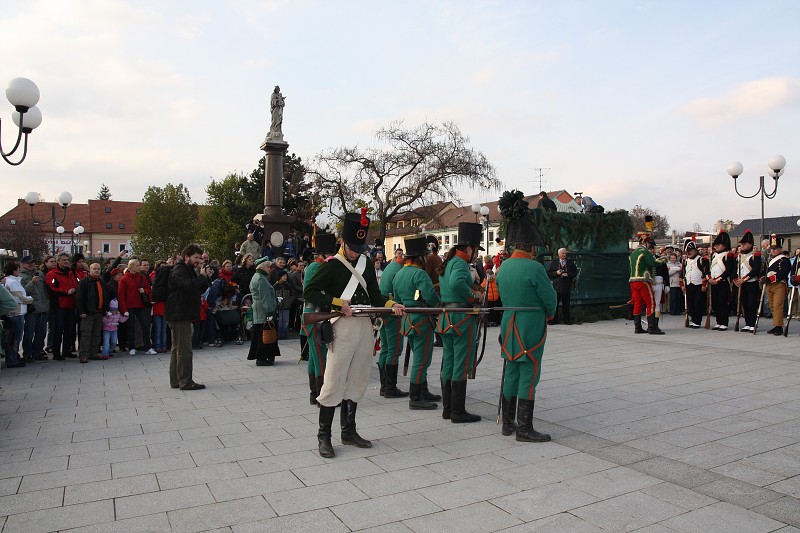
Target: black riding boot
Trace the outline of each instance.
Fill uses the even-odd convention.
[[[641,319],[641,315],[634,315],[633,319],[635,326],[635,333],[638,334],[642,334],[647,332],[643,329],[641,324],[642,320]]]
[[[314,373],[308,373],[309,380],[310,394],[310,405],[317,405],[316,398],[318,395],[316,384],[316,377]]]
[[[515,420],[517,405],[517,398],[515,395],[508,400],[501,392],[502,412],[502,435],[509,436],[516,430]]]
[[[386,372],[385,371],[385,367],[380,367],[382,366],[378,365],[380,381],[380,388],[379,392],[380,396],[384,396],[385,394],[386,377],[385,376]]]
[[[438,332],[434,332],[435,339],[434,346],[435,347],[443,347],[441,336]]]
[[[481,416],[468,413],[465,408],[466,396],[466,381],[451,381],[451,406],[450,419],[452,423],[466,423],[477,422],[481,420]]]
[[[385,377],[385,382],[384,397],[389,398],[401,398],[408,397],[409,393],[401,390],[397,388],[398,365],[387,365],[384,367]]]
[[[342,411],[341,420],[341,440],[344,445],[354,445],[360,448],[371,448],[372,444],[369,440],[363,439],[357,432],[355,419],[357,407],[357,403],[350,400],[343,400],[341,407]]]
[[[319,417],[319,427],[318,434],[319,452],[320,456],[326,458],[331,458],[335,456],[331,441],[332,422],[335,412],[335,407],[320,406]]]
[[[443,406],[442,417],[444,419],[449,420],[451,416],[451,397],[452,391],[451,387],[452,381],[447,379],[442,385],[442,402]]]
[[[534,409],[534,400],[525,400],[519,399],[518,403],[517,418],[516,440],[522,442],[547,442],[551,440],[550,435],[537,432],[532,426],[532,417]]]
[[[665,333],[659,329],[658,325],[659,321],[659,317],[657,317],[653,314],[648,316],[648,326],[647,333],[653,335],[664,335]]]
[[[442,396],[430,393],[427,382],[421,384],[422,399],[432,402],[442,401]]]
[[[422,384],[416,384],[412,382],[410,385],[410,390],[409,409],[414,410],[432,410],[438,408],[437,404],[426,400],[422,394]]]

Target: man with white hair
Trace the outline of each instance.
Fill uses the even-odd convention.
[[[254,260],[260,259],[261,255],[261,245],[255,240],[254,233],[250,232],[247,236],[246,240],[241,244],[239,252],[242,257],[248,254],[251,254]]]
[[[557,294],[557,300],[561,308],[561,318],[564,324],[568,325],[571,324],[570,309],[570,295],[572,288],[573,281],[577,275],[577,268],[573,260],[567,258],[567,248],[560,248],[558,251],[558,257],[553,259],[550,264],[548,270],[548,275],[552,282]],[[557,310],[549,324],[559,324],[558,312]]]

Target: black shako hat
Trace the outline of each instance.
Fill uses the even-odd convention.
[[[342,233],[342,239],[351,250],[360,253],[365,253],[368,249],[366,242],[367,232],[368,234],[370,220],[366,217],[367,208],[361,208],[361,213],[346,213],[344,219]]]
[[[684,252],[687,253],[692,250],[698,251],[697,250],[697,248],[695,240],[687,240],[684,246]]]
[[[337,253],[337,240],[336,235],[328,233],[315,234],[314,241],[315,254],[326,254],[331,255]]]
[[[426,242],[430,244],[433,244],[437,250],[440,248],[440,244],[438,238],[434,235],[427,235],[426,238]]]
[[[498,206],[501,214],[506,221],[505,243],[512,248],[517,245],[542,246],[546,245],[543,238],[536,225],[530,218],[530,208],[521,191],[517,190],[505,191],[498,202]]]
[[[754,237],[752,233],[749,229],[747,229],[742,237],[739,242],[741,244],[749,244],[754,245]]]
[[[712,245],[714,246],[719,245],[723,245],[724,249],[727,251],[731,249],[731,240],[729,234],[726,232],[721,230],[715,238]]]
[[[424,236],[413,236],[404,239],[405,253],[405,257],[423,257],[429,253],[427,245],[427,238]]]
[[[478,248],[481,240],[481,236],[483,227],[480,223],[462,222],[458,224],[458,239],[455,246],[464,246],[468,245],[474,248]]]
[[[770,235],[770,248],[773,249],[782,249],[783,243],[783,238],[779,237],[775,234],[774,233]]]

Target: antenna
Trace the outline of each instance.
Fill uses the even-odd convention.
[[[546,190],[544,186],[544,171],[551,169],[548,167],[540,167],[538,168],[534,168],[532,169],[538,179],[539,185],[538,191]]]

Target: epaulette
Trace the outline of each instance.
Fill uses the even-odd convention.
[[[759,251],[754,251],[754,256],[759,257],[763,254]]]
[[[728,258],[734,258],[738,255],[732,251],[729,251],[727,255]]]

